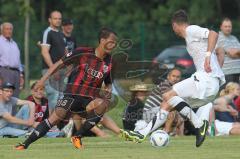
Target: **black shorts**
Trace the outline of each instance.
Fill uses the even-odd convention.
[[[93,100],[94,100],[93,98],[89,97],[82,96],[76,95],[64,95],[63,98],[59,99],[58,99],[57,103],[56,108],[60,107],[66,110],[67,112],[72,113],[76,113],[81,115],[82,113],[82,115],[86,113],[86,106]]]

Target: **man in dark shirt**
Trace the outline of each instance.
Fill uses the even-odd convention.
[[[73,21],[70,19],[64,19],[62,23],[62,32],[64,35],[65,47],[66,45],[67,52],[72,52],[75,48],[76,50],[77,44],[76,39],[72,34],[74,28]]]
[[[48,21],[49,21],[49,27],[44,31],[41,46],[41,52],[43,59],[43,67],[42,74],[45,74],[50,67],[59,60],[65,55],[65,46],[64,37],[63,33],[58,29],[61,25],[62,16],[60,12],[58,11],[52,11],[50,14]],[[59,90],[58,92],[59,87],[63,85],[64,77],[63,72],[61,71],[57,71],[59,72],[53,75],[54,79],[49,81],[48,79],[45,83],[45,87],[47,96],[49,103],[50,113],[53,110],[56,104],[59,94]]]
[[[74,69],[70,74],[68,82],[63,98],[58,100],[56,107],[50,117],[39,124],[30,136],[22,143],[16,146],[16,150],[21,150],[25,149],[32,143],[38,139],[44,136],[47,132],[50,129],[60,121],[64,119],[69,113],[78,114],[86,118],[86,120],[79,130],[72,138],[72,142],[75,148],[81,149],[83,146],[81,140],[82,135],[87,131],[94,127],[99,122],[106,111],[110,103],[111,93],[111,86],[112,81],[110,72],[112,68],[112,59],[110,53],[115,48],[116,44],[117,36],[115,32],[108,28],[102,28],[99,33],[99,44],[96,49],[90,48],[79,48],[74,51],[67,54],[60,60],[50,67],[46,74],[43,76],[36,86],[37,88],[43,85],[46,80],[56,71],[63,65],[74,65]],[[105,87],[101,92],[100,89],[104,81]]]

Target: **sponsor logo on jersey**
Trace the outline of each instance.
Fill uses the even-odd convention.
[[[72,52],[70,52],[66,54],[66,57],[68,57],[72,55]]]
[[[108,71],[108,67],[109,66],[105,65],[103,67],[103,72],[106,73]]]

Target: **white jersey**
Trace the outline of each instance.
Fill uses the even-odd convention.
[[[185,37],[186,42],[187,50],[190,55],[193,59],[194,64],[197,72],[205,72],[204,66],[205,58],[207,50],[208,44],[208,39],[209,31],[207,28],[203,28],[199,26],[195,25],[189,25],[186,29],[186,39]],[[225,83],[225,80],[224,75],[219,65],[215,51],[211,54],[211,59],[210,64],[212,71],[209,73],[206,74],[212,77],[216,77],[220,79],[221,83],[221,85]]]

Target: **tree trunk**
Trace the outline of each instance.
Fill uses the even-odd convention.
[[[219,16],[222,17],[222,9],[221,0],[216,0],[217,11]]]
[[[30,14],[29,9],[27,9],[25,13],[25,23],[24,40],[24,52],[25,68],[25,87],[28,91],[29,87],[29,35],[30,19]],[[30,7],[30,0],[26,0],[24,1],[26,8],[31,8]]]

